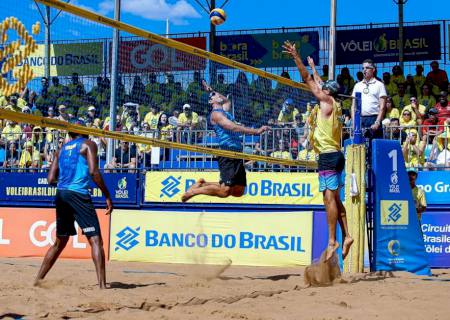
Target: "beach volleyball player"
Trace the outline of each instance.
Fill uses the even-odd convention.
[[[57,191],[55,199],[56,209],[56,239],[54,244],[47,252],[35,281],[37,286],[50,270],[69,241],[70,236],[76,235],[74,224],[75,220],[87,238],[92,250],[92,258],[95,265],[99,287],[102,289],[106,288],[105,256],[99,222],[89,191],[91,179],[100,188],[106,199],[106,214],[110,214],[114,208],[107,188],[99,171],[97,161],[97,145],[80,134],[68,132],[71,140],[63,145],[57,153],[48,173],[48,182],[52,184],[57,182]],[[81,121],[76,121],[76,124],[82,125]]]
[[[252,135],[259,135],[265,131],[270,127],[264,126],[257,129],[245,127],[236,123],[234,116],[230,113],[231,109],[231,101],[223,95],[215,91],[203,81],[203,85],[209,93],[209,102],[212,107],[210,115],[210,122],[217,136],[220,149],[238,152],[242,152],[243,148],[241,134]],[[185,202],[197,195],[206,195],[224,198],[230,196],[239,197],[243,196],[246,185],[246,173],[243,160],[224,157],[218,157],[218,162],[220,174],[220,182],[207,182],[203,179],[200,179],[186,191],[182,197],[182,201]]]
[[[300,72],[302,78],[319,102],[319,111],[314,126],[314,132],[311,143],[313,143],[314,148],[319,155],[318,163],[319,177],[319,191],[323,193],[324,204],[326,208],[329,238],[326,257],[326,261],[330,259],[339,246],[339,244],[336,240],[336,224],[339,223],[345,235],[342,248],[343,259],[345,259],[353,242],[348,230],[345,208],[340,200],[339,191],[343,184],[341,176],[345,163],[344,155],[341,151],[341,132],[342,128],[341,119],[341,107],[339,102],[335,100],[339,87],[338,83],[333,80],[328,80],[322,83],[322,87],[320,87],[320,79],[314,79],[307,70],[294,44],[286,41],[283,46],[284,52],[292,56]],[[312,66],[313,64],[312,58],[308,58]],[[314,77],[317,78],[316,71]]]

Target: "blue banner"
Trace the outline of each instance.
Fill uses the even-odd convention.
[[[338,30],[337,35],[336,56],[337,64],[360,64],[365,59],[371,59],[377,62],[399,62],[398,28],[392,27],[390,28],[378,28],[354,30]],[[410,26],[404,27],[404,61],[441,60],[441,48],[440,25],[430,25]]]
[[[416,181],[417,186],[423,189],[425,193],[427,205],[450,205],[450,171],[420,171],[418,174],[417,183]]]
[[[375,271],[407,271],[422,275],[431,275],[416,211],[400,145],[397,141],[383,140],[372,140],[372,163],[374,174],[375,193],[374,234],[374,257]]]
[[[0,201],[28,203],[37,202],[53,202],[56,192],[56,187],[48,185],[47,178],[47,173],[42,172],[40,173],[0,173]],[[108,174],[103,174],[104,181],[111,195],[113,203],[132,204],[137,204],[137,178],[135,174],[123,173],[112,173]],[[103,204],[105,200],[101,190],[92,183],[91,195],[93,202]]]
[[[422,214],[422,230],[424,238],[425,247],[431,267],[444,268],[450,267],[450,212],[437,212],[427,213],[429,212]]]
[[[318,66],[319,62],[319,33],[316,31],[309,32],[301,32],[253,34],[218,36],[215,41],[215,53],[227,57],[236,61],[260,68],[281,67],[296,67],[293,59],[288,55],[283,53],[282,45],[287,40],[295,43],[306,65],[306,58],[310,55]],[[219,65],[219,67],[227,67]]]

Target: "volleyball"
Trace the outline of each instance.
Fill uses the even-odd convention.
[[[214,8],[210,13],[210,20],[212,24],[216,25],[220,25],[224,23],[227,17],[225,12],[224,10],[219,8]]]

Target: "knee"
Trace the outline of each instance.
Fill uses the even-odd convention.
[[[57,237],[55,241],[54,246],[55,247],[59,250],[60,250],[64,249],[68,242],[69,238],[70,237]]]
[[[218,195],[223,198],[227,197],[231,195],[231,191],[232,191],[231,187],[223,185],[222,186]]]
[[[101,247],[103,246],[103,242],[101,237],[99,236],[90,236],[88,240],[91,246],[96,246]]]

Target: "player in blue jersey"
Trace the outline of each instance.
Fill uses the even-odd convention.
[[[55,200],[56,208],[56,240],[53,246],[48,250],[35,281],[35,286],[46,276],[69,241],[70,236],[76,235],[74,224],[75,220],[87,238],[92,250],[92,256],[95,266],[99,285],[101,289],[106,289],[105,256],[99,221],[89,191],[91,179],[100,188],[106,199],[106,215],[110,214],[113,209],[111,197],[98,168],[97,157],[97,145],[80,134],[69,132],[70,140],[58,151],[48,173],[48,184],[57,184],[57,191]],[[83,124],[80,120],[76,124]]]
[[[245,127],[236,123],[234,117],[231,113],[231,101],[223,95],[215,91],[203,81],[204,88],[209,92],[209,102],[212,107],[210,115],[210,122],[218,138],[220,149],[238,152],[242,152],[242,139],[241,134],[254,135],[259,135],[265,131],[270,127],[264,126],[257,129]],[[220,174],[220,182],[207,182],[203,179],[200,179],[193,185],[189,189],[182,197],[182,201],[185,202],[195,196],[200,194],[224,198],[230,196],[239,197],[243,195],[246,185],[246,173],[243,160],[223,157],[218,157],[218,162]]]

